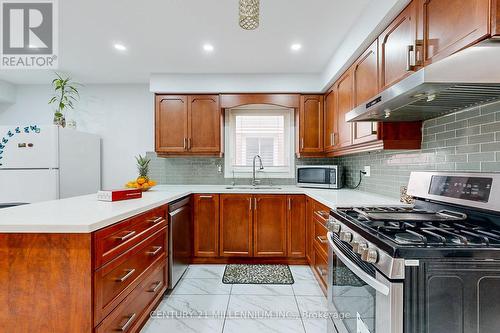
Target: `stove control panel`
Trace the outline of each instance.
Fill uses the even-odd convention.
[[[493,179],[486,177],[472,177],[450,176],[434,175],[431,179],[429,194],[474,201],[484,202],[488,202],[491,190]]]

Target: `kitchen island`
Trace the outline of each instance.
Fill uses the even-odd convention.
[[[230,188],[226,186],[190,185],[186,186],[160,186],[149,192],[144,193],[143,198],[119,202],[100,202],[92,195],[39,203],[0,210],[0,303],[4,310],[0,315],[0,326],[9,332],[110,332],[118,330],[135,332],[139,330],[162,298],[168,284],[168,230],[167,207],[169,203],[186,196],[194,195],[248,198],[252,209],[252,198],[269,199],[271,204],[266,206],[264,202],[256,214],[273,216],[274,212],[261,211],[274,207],[274,197],[306,198],[323,210],[357,205],[372,206],[391,206],[399,204],[398,200],[354,190],[338,190],[306,189],[293,186],[279,186],[264,189]],[[282,236],[289,246],[292,238],[304,241],[307,233],[305,224],[310,223],[304,211],[297,224],[304,227],[296,235],[288,229]],[[273,256],[262,252],[249,259],[257,263]],[[292,259],[312,263],[301,254],[291,253]],[[282,218],[284,225],[288,228],[289,221]],[[220,259],[201,258],[207,261]]]

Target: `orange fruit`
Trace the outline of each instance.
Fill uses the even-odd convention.
[[[157,184],[153,181],[151,179],[148,183],[149,186],[151,187],[156,185]]]
[[[143,177],[138,177],[137,179],[137,183],[141,185],[145,183],[146,183],[146,179]]]

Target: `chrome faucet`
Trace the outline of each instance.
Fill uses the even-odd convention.
[[[261,157],[259,155],[255,155],[253,159],[253,173],[252,186],[256,186],[261,182],[257,180],[256,179],[256,160],[258,157],[260,165],[259,170],[263,170],[264,168]]]

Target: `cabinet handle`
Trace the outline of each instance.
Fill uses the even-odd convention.
[[[188,138],[188,150],[192,149],[191,148],[191,138]]]
[[[252,208],[252,200],[253,199],[249,198],[249,209],[251,212]]]
[[[163,217],[154,217],[150,219],[147,221],[153,224],[156,224],[162,222],[164,220]]]
[[[316,237],[321,244],[325,244],[329,242],[328,241],[326,237],[327,236],[318,236]]]
[[[414,71],[414,66],[412,66],[411,56],[413,51],[414,51],[414,46],[412,45],[408,45],[407,48],[407,62],[406,71]]]
[[[135,273],[136,269],[130,269],[126,270],[127,273],[122,277],[121,278],[117,278],[116,281],[117,282],[123,282],[127,280],[129,278]]]
[[[157,281],[154,285],[155,286],[151,289],[147,291],[153,293],[157,292],[158,289],[162,286],[162,282],[161,281]]]
[[[187,138],[184,138],[183,145],[183,149],[186,150],[187,150]]]
[[[202,199],[211,199],[214,197],[211,195],[200,195],[199,198]]]
[[[301,149],[304,149],[304,138],[301,138]]]
[[[257,208],[257,198],[254,198],[254,210],[258,209]]]
[[[136,234],[136,231],[133,231],[129,232],[125,235],[123,236],[119,236],[115,238],[119,239],[117,240],[124,241],[132,237]]]
[[[148,254],[152,256],[154,256],[158,254],[162,249],[162,246],[157,246],[152,248],[155,250],[146,252]]]
[[[288,210],[291,211],[291,199],[289,196],[288,201]]]
[[[129,316],[123,326],[120,327],[119,326],[118,331],[123,332],[125,332],[130,326],[133,322],[136,316],[136,313],[133,313],[133,314]]]
[[[332,133],[332,139],[333,137],[332,141],[332,145],[335,146],[336,144],[336,133]]]

